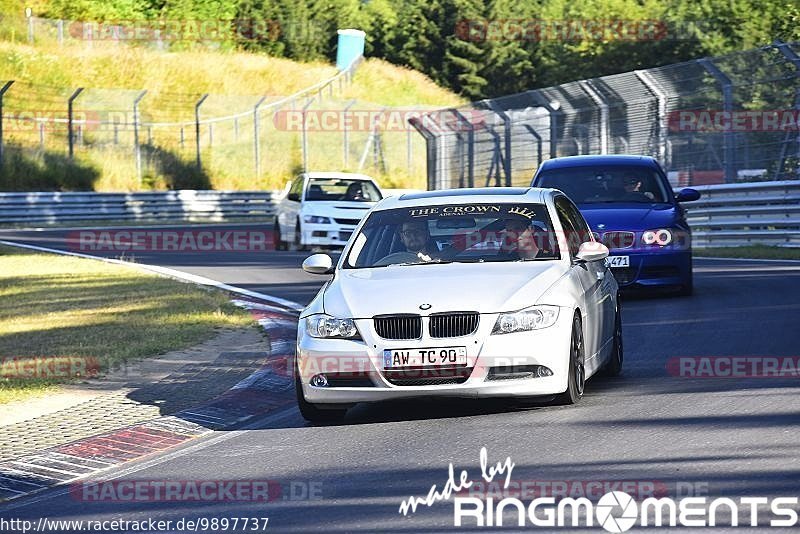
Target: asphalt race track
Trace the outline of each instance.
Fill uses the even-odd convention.
[[[623,313],[625,353],[624,375],[616,379],[593,377],[579,406],[518,408],[499,402],[450,401],[388,403],[354,408],[342,425],[311,427],[293,407],[246,430],[218,434],[152,460],[135,463],[102,476],[132,480],[273,480],[290,489],[274,502],[207,502],[85,503],[57,489],[0,508],[1,517],[99,520],[108,519],[172,519],[210,517],[269,517],[269,530],[280,532],[333,531],[449,532],[454,530],[452,502],[439,502],[403,517],[398,511],[401,501],[411,496],[424,497],[435,483],[440,490],[448,478],[448,463],[468,471],[471,479],[480,479],[479,451],[486,446],[490,464],[510,456],[515,464],[511,480],[584,485],[600,481],[628,481],[638,488],[662,488],[672,496],[797,496],[800,485],[800,378],[684,378],[667,369],[671,357],[798,356],[800,349],[800,263],[721,260],[695,260],[695,296],[625,298]],[[270,251],[255,253],[137,253],[135,261],[162,265],[306,304],[325,279],[302,273],[298,266],[307,253]],[[66,248],[62,232],[2,231],[0,239],[54,248]]]

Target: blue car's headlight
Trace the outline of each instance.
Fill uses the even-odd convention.
[[[558,317],[559,309],[557,306],[541,305],[510,313],[500,313],[491,334],[503,334],[547,328],[555,323]]]
[[[314,215],[304,215],[303,219],[305,223],[314,224],[330,224],[330,219],[329,217]]]
[[[360,335],[356,327],[354,320],[349,318],[341,319],[326,315],[319,314],[310,316],[305,319],[306,330],[312,338],[320,338],[360,339]]]
[[[671,230],[667,229],[657,229],[655,230],[648,230],[642,233],[642,242],[646,245],[651,245],[668,246],[673,240],[673,235]]]

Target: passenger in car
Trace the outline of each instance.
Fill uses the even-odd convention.
[[[552,254],[545,249],[545,241],[546,237],[543,229],[536,227],[519,218],[505,219],[505,224],[503,244],[498,256],[506,260],[518,260],[535,259],[544,257],[548,257]]]

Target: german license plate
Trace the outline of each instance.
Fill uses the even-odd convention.
[[[438,347],[436,348],[404,349],[386,349],[383,351],[384,369],[393,369],[409,367],[429,367],[462,365],[466,365],[467,361],[466,351],[466,347]]]
[[[610,256],[606,258],[606,265],[612,268],[630,267],[629,256]]]

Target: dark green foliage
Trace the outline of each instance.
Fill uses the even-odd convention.
[[[420,70],[439,83],[471,99],[501,95],[579,79],[651,67],[766,45],[775,40],[800,41],[800,6],[796,0],[310,0],[51,0],[42,15],[80,20],[160,19],[169,18],[230,21],[234,28],[232,40],[242,48],[298,60],[334,59],[336,52],[336,29],[351,27],[362,29],[367,33],[366,54]],[[507,32],[483,34],[479,30],[489,21],[532,23],[555,20],[612,21],[654,21],[670,29],[670,34],[659,38],[635,40],[619,39],[514,38]]]

